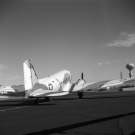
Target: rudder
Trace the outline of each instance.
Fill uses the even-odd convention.
[[[24,77],[24,83],[25,87],[26,97],[30,96],[30,94],[36,90],[37,88],[38,90],[39,81],[38,83],[38,78],[33,66],[30,61],[31,60],[27,60],[23,63]]]

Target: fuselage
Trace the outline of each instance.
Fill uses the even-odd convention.
[[[39,84],[42,84],[46,86],[47,90],[49,90],[53,92],[60,91],[69,91],[69,90],[71,86],[71,75],[69,71],[67,70],[63,70],[61,71],[56,73],[52,75],[47,77],[48,78],[40,79],[39,80]]]

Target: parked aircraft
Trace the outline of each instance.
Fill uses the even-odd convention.
[[[4,94],[15,93],[15,91],[12,87],[11,89],[11,86],[3,86],[1,87],[0,88],[0,94]]]
[[[12,86],[4,86],[0,87],[0,98],[4,97],[8,97],[5,99],[10,99],[10,97],[24,97],[25,93],[25,90],[24,85],[14,85]]]
[[[1,92],[0,94],[5,95],[5,93],[10,100],[10,97],[8,96],[24,96],[24,94],[25,94],[25,98],[36,98],[35,103],[37,104],[39,99],[44,97],[46,101],[50,100],[50,98],[48,97],[61,96],[66,95],[70,93],[77,93],[80,99],[83,97],[83,93],[82,88],[92,83],[86,83],[86,82],[83,78],[83,72],[80,79],[75,83],[71,83],[72,78],[71,75],[70,71],[66,70],[63,70],[52,75],[42,79],[38,79],[38,78],[35,71],[33,66],[30,61],[31,60],[27,60],[23,63],[24,75],[24,86],[20,85],[21,86],[6,86],[1,88]],[[85,86],[82,85],[86,84],[85,85]],[[25,93],[24,92],[25,90]]]
[[[72,83],[72,78],[71,73],[67,70],[63,70],[52,75],[42,79],[38,79],[37,75],[33,66],[30,60],[26,60],[23,64],[24,76],[24,87],[22,86],[14,86],[10,89],[5,89],[3,88],[4,93],[1,94],[7,94],[7,90],[12,90],[16,95],[20,96],[22,95],[26,97],[24,98],[35,98],[35,104],[37,104],[40,97],[41,98],[45,98],[46,101],[50,100],[50,97],[67,95],[68,94],[73,93],[77,93],[80,99],[83,97],[83,91],[93,90],[98,89],[98,91],[102,91],[102,89],[107,90],[105,91],[110,91],[110,88],[117,87],[122,88],[130,86],[128,87],[133,87],[135,83],[135,79],[133,78],[128,79],[124,80],[108,80],[92,83],[86,83],[86,82],[83,78],[83,72],[81,75],[81,79],[79,79],[76,83]],[[19,91],[20,87],[22,93],[19,93],[20,89]],[[129,85],[132,84],[132,86]]]
[[[48,100],[50,99],[47,97],[60,96],[67,95],[67,94],[75,92],[78,93],[79,98],[81,98],[83,97],[83,93],[82,89],[84,86],[83,87],[84,83],[86,87],[88,85],[91,83],[86,83],[86,82],[83,78],[83,72],[81,78],[75,83],[74,84],[72,83],[71,82],[72,79],[71,74],[68,70],[63,70],[52,75],[42,79],[38,79],[37,75],[33,66],[30,60],[26,60],[23,64],[24,74],[24,79],[25,93],[26,93],[25,97],[32,98],[36,98],[35,102],[37,105],[39,98],[40,98],[44,97],[47,101]]]
[[[121,79],[113,80],[107,80],[96,82],[87,86],[88,87],[82,88],[82,90],[86,89],[84,90],[88,90],[91,91],[89,90],[96,91],[122,91],[126,89],[123,88],[130,88],[128,89],[125,90],[131,90],[129,89],[131,88],[135,90],[135,78],[130,78],[126,79],[123,80]],[[85,85],[84,83],[83,87]]]
[[[120,79],[116,80],[112,80],[108,82],[101,86],[101,89],[106,89],[104,88],[109,89],[107,88],[117,86],[123,84],[123,80],[118,80]]]
[[[23,63],[24,71],[24,80],[26,95],[26,97],[31,97],[36,98],[35,104],[36,103],[37,103],[39,98],[41,97],[45,97],[48,101],[49,98],[46,97],[61,96],[66,95],[72,93],[77,93],[80,99],[83,97],[83,91],[87,91],[91,89],[98,88],[99,88],[99,91],[103,89],[105,89],[107,92],[109,88],[119,87],[120,89],[128,86],[130,87],[131,81],[132,83],[132,87],[134,86],[135,80],[134,78],[125,79],[125,80],[120,79],[116,80],[110,80],[102,81],[94,83],[86,83],[86,82],[83,78],[83,72],[81,75],[81,79],[80,79],[75,83],[71,83],[72,77],[71,78],[71,73],[67,70],[63,70],[59,72],[47,77],[43,79],[38,79],[38,78],[35,71],[33,66],[30,61],[31,60],[27,60]]]

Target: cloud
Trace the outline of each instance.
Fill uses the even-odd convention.
[[[8,68],[6,65],[2,64],[0,64],[0,70],[7,68]]]
[[[106,61],[104,62],[100,62],[96,64],[100,66],[102,65],[109,64],[111,63],[107,61]]]
[[[103,61],[105,62],[100,62],[96,64],[100,66],[102,65],[109,64],[112,62],[110,61]]]
[[[114,63],[124,62],[128,62],[128,59],[124,59],[122,60],[112,60],[100,62],[97,63],[98,66],[104,65],[108,65]]]
[[[97,65],[102,65],[103,63],[104,62],[101,62],[97,63]]]
[[[133,47],[131,46],[135,45],[135,33],[129,34],[125,33],[121,33],[120,36],[120,38],[116,40],[113,41],[113,42],[106,45],[104,46],[111,47]]]

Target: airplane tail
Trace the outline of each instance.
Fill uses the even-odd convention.
[[[30,61],[31,60],[26,60],[23,64],[24,75],[24,79],[25,91],[25,96],[28,97],[29,97],[32,92],[34,92],[37,88],[38,90],[39,85],[38,78],[33,66]]]

